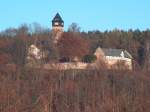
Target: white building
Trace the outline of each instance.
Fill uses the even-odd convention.
[[[127,50],[119,49],[107,49],[98,47],[95,52],[94,54],[97,58],[97,60],[103,60],[109,68],[113,68],[122,66],[122,67],[126,68],[125,67],[128,69],[132,69],[132,58],[131,54],[126,51]]]
[[[28,47],[27,60],[40,60],[46,58],[48,56],[48,52],[44,51],[36,46],[37,45],[31,44],[33,45],[30,45],[29,49]]]

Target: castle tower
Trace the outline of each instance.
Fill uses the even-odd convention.
[[[58,12],[54,18],[53,17],[52,24],[52,30],[54,43],[57,43],[59,39],[60,39],[63,32],[64,22]]]

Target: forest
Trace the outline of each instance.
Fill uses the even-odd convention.
[[[51,30],[47,28],[43,27],[39,23],[35,23],[31,25],[24,24],[17,28],[9,28],[5,30],[0,32],[0,112],[138,112],[150,112],[150,78],[149,74],[150,68],[150,31],[149,29],[142,31],[138,29],[134,30],[130,29],[127,31],[116,29],[109,31],[102,31],[104,32],[98,30],[85,32],[80,30],[79,26],[75,23],[69,26],[68,30],[64,32],[59,48],[60,48],[60,55],[57,51],[55,47],[51,41]],[[47,40],[48,42],[46,49],[48,49],[51,51],[49,57],[48,62],[53,61],[59,57],[69,55],[71,58],[75,55],[84,56],[84,54],[92,53],[98,46],[105,48],[111,48],[124,49],[128,51],[133,57],[133,67],[134,67],[132,71],[124,70],[107,70],[102,64],[95,70],[53,70],[35,69],[26,67],[26,62],[27,50],[29,46],[38,40],[43,41]],[[47,63],[44,58],[44,63]],[[65,43],[62,46],[61,43]]]

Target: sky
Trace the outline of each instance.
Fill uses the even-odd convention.
[[[63,19],[65,23],[65,30],[67,30],[69,25],[72,23],[76,23],[81,27],[81,31],[98,30],[103,31],[107,30],[120,29],[124,30],[133,29],[137,29],[144,30],[149,28],[150,30],[150,0],[0,0],[0,31],[2,31],[6,29],[7,28],[14,27],[18,28],[17,27],[24,23],[29,24],[36,22],[40,24],[45,27],[51,28],[51,21],[57,12],[59,12]]]

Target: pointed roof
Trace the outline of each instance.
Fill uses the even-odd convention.
[[[58,12],[53,19],[52,22],[64,22]]]

